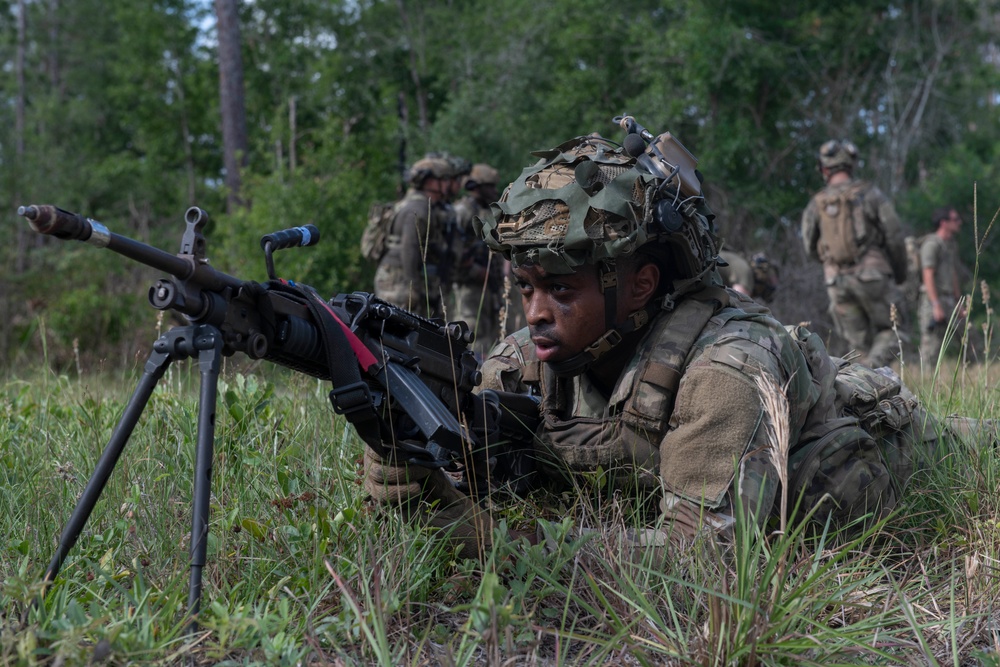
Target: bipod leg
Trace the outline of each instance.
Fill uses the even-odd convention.
[[[190,619],[189,632],[193,633],[198,630],[196,618],[200,608],[200,599],[202,587],[202,572],[206,562],[208,541],[212,467],[218,386],[222,353],[222,337],[217,328],[205,326],[201,328],[195,337],[194,344],[197,350],[201,380],[200,388],[193,506],[190,551],[190,571],[188,613]]]
[[[170,331],[155,342],[144,368],[144,372],[125,410],[100,458],[94,471],[61,535],[59,545],[44,575],[43,588],[55,579],[70,550],[75,544],[105,487],[108,480],[149,400],[150,396],[172,360],[177,356],[172,350],[171,339],[184,336],[182,332],[190,327]]]

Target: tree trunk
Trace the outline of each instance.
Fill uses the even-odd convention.
[[[25,114],[26,94],[25,71],[26,33],[26,4],[24,0],[17,0],[17,40],[15,60],[15,69],[16,89],[14,142],[15,152],[15,164],[23,167],[23,161],[25,150]],[[21,223],[17,228],[15,271],[17,275],[23,274],[27,267],[28,227]],[[13,175],[13,196],[15,205],[21,205],[21,169],[18,168]]]
[[[418,116],[418,125],[422,133],[426,133],[429,127],[429,122],[427,104],[427,93],[423,86],[425,63],[425,41],[422,26],[414,26],[403,0],[396,0],[399,11],[403,28],[403,32],[407,39],[410,68],[410,76],[414,86],[414,94],[417,102]]]
[[[294,175],[297,161],[296,148],[297,118],[296,99],[294,95],[289,98],[289,174]]]
[[[244,89],[244,82],[237,0],[214,0],[217,18],[219,51],[220,102],[222,126],[225,184],[227,188],[227,211],[231,212],[244,204],[241,197],[241,171],[246,162],[248,147]]]

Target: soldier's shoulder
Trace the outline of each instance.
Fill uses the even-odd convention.
[[[488,356],[489,358],[500,357],[515,359],[522,364],[535,359],[535,349],[530,337],[530,333],[527,326],[507,336],[493,347]]]
[[[752,308],[727,307],[721,310],[707,325],[696,343],[695,348],[703,358],[702,362],[720,362],[742,371],[747,362],[758,368],[772,368],[789,364],[797,345],[783,325],[771,316],[766,307]]]
[[[427,211],[429,204],[429,197],[421,191],[411,188],[406,193],[395,205],[397,212],[405,210],[420,210]]]

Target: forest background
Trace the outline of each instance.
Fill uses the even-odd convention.
[[[1000,201],[998,100],[1000,95],[1000,3],[993,0],[831,1],[626,0],[613,5],[592,0],[214,0],[5,0],[0,6],[0,219],[0,373],[38,364],[43,352],[55,368],[130,365],[157,335],[157,313],[146,304],[146,288],[158,275],[82,244],[63,244],[34,235],[14,211],[21,204],[50,203],[102,221],[112,230],[174,252],[181,237],[185,208],[196,204],[214,216],[207,231],[209,256],[215,268],[248,279],[266,279],[258,238],[268,231],[311,222],[321,229],[322,244],[278,259],[278,273],[332,293],[370,289],[372,269],[359,255],[358,242],[370,203],[396,197],[405,165],[434,149],[496,166],[506,183],[533,161],[529,153],[593,131],[620,139],[609,118],[627,111],[655,133],[670,130],[699,158],[709,198],[728,246],[743,251],[765,250],[782,265],[783,284],[772,306],[783,322],[808,321],[819,331],[829,331],[819,266],[807,262],[796,234],[801,210],[821,182],[814,159],[818,145],[831,137],[850,137],[863,155],[860,172],[893,198],[910,234],[927,233],[933,208],[951,203],[965,216],[961,257],[988,283],[1000,278],[1000,255],[985,230]]]

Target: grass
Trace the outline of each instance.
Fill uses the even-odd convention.
[[[546,510],[527,501],[499,507],[499,529],[483,560],[462,559],[445,538],[368,504],[361,487],[361,444],[348,426],[332,413],[323,384],[269,367],[247,372],[224,370],[217,412],[208,555],[198,632],[187,633],[188,557],[198,393],[198,371],[190,361],[171,367],[149,404],[82,534],[53,585],[43,590],[40,582],[60,535],[139,377],[136,369],[88,376],[45,373],[0,382],[0,664],[397,665],[1000,665],[1000,468],[993,443],[972,439],[915,476],[895,515],[855,532],[782,521],[769,533],[740,523],[729,545],[706,539],[681,549],[635,548],[628,505],[618,496],[579,494],[544,499]],[[933,370],[903,363],[902,376],[934,413],[1000,419],[996,388],[1000,374],[987,355],[973,363],[940,361]],[[507,524],[538,529],[540,544],[508,539]],[[984,287],[986,350],[992,314]],[[788,451],[776,430],[774,452]],[[969,341],[954,322],[951,337]],[[782,498],[782,518],[794,499]]]
[[[173,367],[151,400],[83,534],[39,607],[31,606],[62,529],[137,380],[125,371],[115,378],[38,375],[27,380],[9,379],[0,388],[0,578],[2,586],[0,664],[105,664],[568,665],[1000,664],[1000,470],[992,447],[962,449],[914,479],[899,513],[857,535],[792,525],[768,535],[741,528],[727,548],[708,541],[683,550],[635,549],[626,537],[628,521],[613,498],[602,501],[602,523],[588,503],[567,497],[563,519],[539,523],[546,538],[538,545],[505,539],[504,524],[484,562],[460,559],[446,540],[368,505],[359,484],[361,445],[329,407],[320,383],[289,374],[269,378],[226,371],[219,399],[209,547],[198,633],[186,635],[190,514],[198,377],[192,364]],[[993,368],[942,371],[914,383],[935,410],[999,417]],[[511,523],[524,523],[523,505],[500,512]]]

